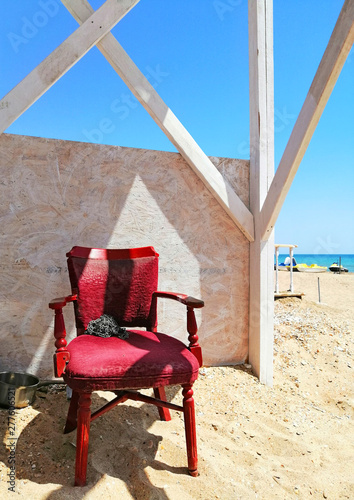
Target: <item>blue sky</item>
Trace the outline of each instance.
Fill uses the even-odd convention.
[[[113,30],[114,35],[205,152],[209,155],[249,159],[248,31],[247,33],[247,0],[142,0]],[[354,253],[354,132],[354,55],[352,49],[299,169],[276,224],[275,233],[276,243],[298,243],[298,253]],[[170,151],[176,150],[137,101],[95,47],[6,131],[11,133]],[[274,0],[275,130],[275,168],[280,159],[343,4],[343,0],[299,0],[292,2]],[[0,22],[0,93],[3,97],[79,26],[59,0],[2,0]],[[103,0],[90,0],[94,9],[102,5]]]

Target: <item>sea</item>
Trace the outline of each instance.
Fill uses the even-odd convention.
[[[326,266],[327,268],[334,263],[339,263],[340,259],[343,267],[348,269],[348,272],[354,273],[354,254],[298,254],[294,252],[294,258],[298,264],[303,263],[308,264],[306,265],[316,264],[320,266]],[[285,258],[289,256],[289,253],[285,254],[279,254],[278,260],[279,264],[284,262]],[[275,262],[275,255],[274,257],[274,264]]]

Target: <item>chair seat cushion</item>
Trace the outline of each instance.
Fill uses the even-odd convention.
[[[146,331],[129,330],[129,339],[122,339],[114,337],[106,338],[84,335],[77,337],[68,344],[67,349],[70,353],[70,359],[64,375],[64,380],[72,389],[85,391],[100,390],[133,389],[185,384],[193,383],[198,377],[199,364],[196,358],[181,341],[165,334]]]

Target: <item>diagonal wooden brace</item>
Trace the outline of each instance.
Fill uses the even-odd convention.
[[[95,12],[73,33],[0,101],[0,134],[5,130],[75,64],[130,11],[140,0],[107,0],[104,4]]]
[[[267,240],[273,229],[288,192],[325,107],[354,42],[354,0],[346,0],[343,6],[330,39],[301,110],[293,129],[278,167],[261,211],[261,240]]]
[[[109,33],[97,43],[97,47],[138,100],[177,149],[195,173],[231,218],[236,225],[249,241],[254,241],[254,228],[253,215],[203,151],[174,114],[164,102],[154,88],[137,67],[112,34]],[[63,3],[76,20],[80,23],[84,22],[92,15],[93,10],[87,0],[62,0]]]

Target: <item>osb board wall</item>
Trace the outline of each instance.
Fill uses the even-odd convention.
[[[179,154],[4,134],[0,137],[1,197],[0,206],[1,228],[0,333],[1,337],[0,370],[23,370],[43,376],[52,376],[53,332],[53,316],[47,305],[52,298],[70,293],[65,254],[74,245],[94,247],[124,248],[153,245],[160,255],[159,289],[182,292],[205,300],[205,307],[198,315],[200,341],[206,365],[234,364],[246,360],[248,347],[249,243]],[[212,157],[212,161],[232,185],[243,201],[248,205],[249,187],[249,165],[247,161]],[[184,306],[174,302],[159,300],[159,328],[186,340],[186,318]],[[69,340],[74,336],[72,305],[65,307],[65,317]]]

